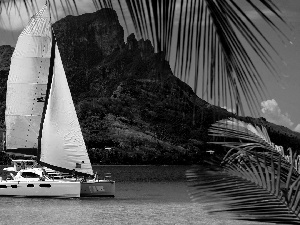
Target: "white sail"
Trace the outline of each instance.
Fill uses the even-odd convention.
[[[6,151],[10,153],[26,155],[36,155],[36,151],[32,151],[38,147],[38,136],[46,91],[48,80],[50,61],[52,37],[51,30],[50,17],[46,4],[40,11],[33,16],[28,24],[19,37],[11,60],[11,64],[7,84],[6,109],[5,113],[6,133]]]
[[[57,45],[55,47],[55,56],[53,77],[51,85],[45,117],[43,125],[41,144],[41,154],[40,161],[54,166],[76,171],[92,175],[93,173],[91,165],[77,116],[66,77]]]

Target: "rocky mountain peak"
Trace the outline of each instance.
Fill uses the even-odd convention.
[[[62,59],[67,62],[69,66],[71,66],[87,64],[88,67],[96,64],[111,54],[114,50],[119,49],[124,45],[124,31],[122,27],[119,23],[117,15],[115,11],[111,9],[103,9],[94,13],[90,13],[77,16],[68,16],[54,23],[53,26],[60,50],[62,53]]]

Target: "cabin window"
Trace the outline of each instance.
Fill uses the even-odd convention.
[[[28,184],[27,187],[34,187],[34,184]]]
[[[50,188],[52,186],[49,184],[41,184],[38,186],[42,187],[46,187]]]
[[[40,175],[37,174],[32,172],[24,172],[20,175],[24,178],[40,178]]]
[[[5,185],[0,185],[0,188],[7,188],[7,186]]]
[[[17,185],[11,185],[11,188],[17,188]]]

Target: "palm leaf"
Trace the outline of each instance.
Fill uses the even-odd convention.
[[[300,176],[294,166],[294,162],[296,158],[296,152],[288,162],[282,152],[278,152],[278,148],[271,142],[269,137],[265,128],[261,128],[232,119],[230,120],[222,120],[213,125],[210,130],[211,135],[224,138],[227,137],[231,140],[227,142],[214,142],[230,148],[222,161],[203,168],[193,168],[186,173],[190,184],[192,200],[212,203],[208,211],[212,213],[230,212],[233,219],[251,220],[263,222],[269,222],[281,224],[300,224]]]
[[[242,112],[244,101],[252,113],[259,112],[260,106],[256,104],[261,98],[266,96],[266,87],[258,69],[251,57],[258,58],[271,72],[278,79],[277,67],[273,56],[278,54],[266,35],[252,21],[243,10],[241,1],[229,0],[175,0],[171,1],[163,0],[153,0],[149,1],[139,0],[114,1],[110,0],[91,0],[96,9],[105,8],[120,9],[128,32],[128,22],[132,22],[138,37],[151,40],[157,52],[164,51],[166,60],[173,61],[173,70],[176,75],[187,82],[190,78],[194,79],[194,91],[204,98],[219,106],[237,107],[237,112]],[[247,4],[260,15],[263,21],[282,39],[286,39],[286,36],[279,27],[278,20],[285,24],[278,9],[272,0],[243,0],[243,5]],[[65,14],[73,14],[78,12],[76,0],[59,1]],[[0,0],[0,10],[2,4],[8,12],[13,4],[18,9],[20,1],[10,0]],[[28,12],[35,10],[37,0],[22,0]],[[59,3],[54,0],[49,0],[52,16],[57,16],[57,8]],[[268,17],[263,9],[273,12],[275,16],[275,20]],[[124,16],[129,10],[130,18]],[[250,55],[247,49],[252,49]],[[199,93],[199,84],[201,89]]]

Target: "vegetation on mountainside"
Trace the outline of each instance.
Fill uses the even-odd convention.
[[[128,39],[127,44],[123,44],[121,48],[114,49],[109,56],[93,66],[87,68],[85,62],[77,63],[77,67],[65,67],[70,87],[75,104],[77,113],[92,163],[97,164],[188,164],[201,163],[209,155],[206,151],[216,147],[207,144],[211,139],[207,133],[208,128],[217,120],[237,116],[221,108],[211,105],[197,97],[190,87],[172,75],[169,65],[163,58],[163,54],[154,54],[150,42],[141,40],[137,41],[132,34]],[[270,137],[278,140],[277,144],[299,150],[299,140],[296,133],[266,122],[263,118],[257,119],[246,117],[240,117],[241,120],[266,126],[270,132]],[[0,118],[3,126],[4,121],[6,82],[8,71],[8,66],[0,70],[2,74],[0,81],[2,85]],[[66,65],[74,65],[73,61],[67,61],[65,49],[69,46],[63,40],[59,45],[62,57]],[[79,54],[79,58],[84,54],[69,48],[68,52]],[[282,131],[286,132],[291,136],[281,135]],[[95,55],[88,55],[87,60]],[[69,55],[71,59],[77,57]],[[109,146],[111,150],[104,149]],[[80,32],[73,35],[81,35]],[[75,38],[74,42],[80,40]],[[3,158],[4,163],[7,158]]]

